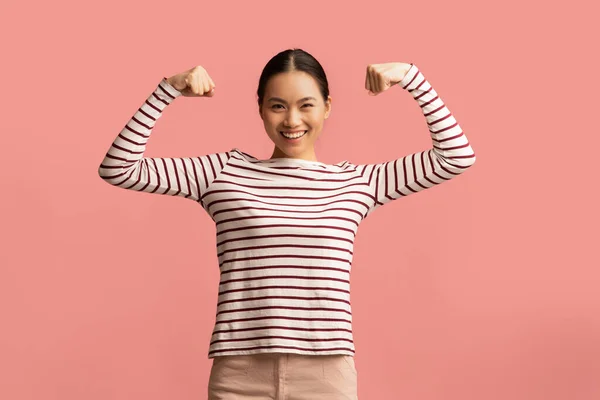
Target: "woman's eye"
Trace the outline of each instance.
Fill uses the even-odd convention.
[[[277,104],[272,107],[274,108],[282,105],[279,104]],[[303,105],[310,106],[312,107],[313,105],[309,103]]]

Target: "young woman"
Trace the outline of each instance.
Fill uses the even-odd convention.
[[[475,154],[457,122],[415,64],[397,62],[368,65],[365,86],[373,96],[397,85],[411,94],[421,108],[429,129],[432,145],[430,149],[385,162],[372,164],[355,164],[346,160],[331,165],[318,161],[314,146],[332,109],[326,74],[317,60],[302,49],[288,49],[274,56],[265,66],[258,84],[258,110],[267,134],[275,146],[270,159],[262,160],[238,149],[184,158],[144,158],[145,148],[153,128],[167,106],[178,97],[213,97],[216,85],[201,65],[162,80],[115,139],[99,168],[99,174],[106,182],[118,187],[151,193],[184,197],[199,203],[215,222],[220,279],[216,319],[208,354],[213,360],[208,388],[209,399],[357,399],[357,371],[355,366],[350,295],[350,276],[354,239],[360,222],[380,206],[454,178],[475,163]]]

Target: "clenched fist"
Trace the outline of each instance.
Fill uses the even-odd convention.
[[[374,64],[368,64],[365,81],[365,87],[370,95],[376,95],[387,90],[392,86],[399,83],[406,75],[413,63],[391,62],[390,63]]]
[[[190,97],[212,97],[214,94],[215,84],[205,69],[201,66],[196,66],[184,72],[175,75],[167,79],[168,83],[176,89],[181,92],[183,96]]]

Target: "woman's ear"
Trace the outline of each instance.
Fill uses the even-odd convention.
[[[331,96],[328,96],[328,99],[325,105],[326,112],[325,113],[325,119],[327,119],[328,118],[330,113],[331,113],[331,104],[332,100]]]

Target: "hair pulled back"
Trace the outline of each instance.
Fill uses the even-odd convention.
[[[298,71],[302,71],[311,75],[319,86],[319,90],[325,103],[329,95],[329,90],[328,81],[324,70],[319,62],[309,53],[299,48],[292,48],[280,52],[271,58],[265,66],[261,74],[257,91],[259,108],[263,103],[264,95],[266,86],[270,78],[277,74],[287,72]]]

